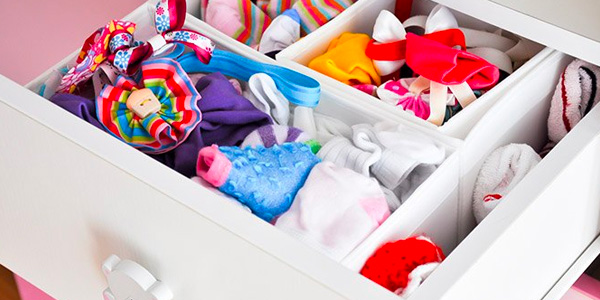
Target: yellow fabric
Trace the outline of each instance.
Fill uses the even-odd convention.
[[[326,53],[313,59],[308,66],[312,69],[331,77],[346,84],[352,85],[359,84],[373,84],[379,86],[381,83],[381,79],[375,68],[372,60],[366,56],[365,52],[370,39],[369,35],[357,33],[343,33],[342,35],[331,42]]]

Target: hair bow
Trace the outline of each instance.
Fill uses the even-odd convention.
[[[208,63],[216,45],[211,40],[197,32],[190,30],[182,29],[185,21],[186,13],[186,0],[159,0],[155,8],[155,29],[158,34],[146,42],[134,41],[135,23],[113,20],[106,26],[98,30],[87,39],[77,60],[77,65],[64,76],[58,88],[57,92],[73,92],[78,84],[84,82],[89,79],[100,64],[107,59],[121,72],[130,75],[139,70],[140,64],[166,45],[173,43],[181,43],[189,47],[194,51],[201,62]]]
[[[198,107],[198,102],[201,97],[195,88],[192,82],[178,62],[164,57],[145,61],[141,63],[141,79],[139,84],[133,79],[121,75],[117,78],[115,86],[106,85],[96,100],[96,107],[98,119],[108,132],[134,147],[146,153],[157,154],[166,152],[174,148],[184,141],[201,120],[201,112]]]

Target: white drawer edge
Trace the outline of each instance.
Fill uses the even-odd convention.
[[[559,300],[569,289],[600,253],[600,236],[598,236],[590,245],[573,264],[545,296],[542,300]]]

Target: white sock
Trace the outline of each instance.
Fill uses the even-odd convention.
[[[384,221],[390,214],[384,195],[376,181],[348,169],[337,166],[330,162],[323,162],[316,165],[310,173],[304,185],[298,192],[290,209],[277,220],[275,226],[326,254],[336,261],[340,261],[356,247]]]
[[[502,198],[507,194],[538,164],[541,159],[539,155],[528,145],[524,144],[509,144],[493,151],[486,159],[481,168],[475,184],[473,196],[473,209],[475,217],[478,223],[482,221],[501,201]]]
[[[314,113],[314,117],[316,128],[316,137],[319,142],[324,145],[332,139],[336,137],[341,137],[352,138],[352,130],[350,126],[343,122],[335,118],[325,115],[317,113]]]
[[[353,142],[343,137],[338,137],[331,140],[322,147],[316,155],[325,161],[329,161],[334,163],[338,166],[348,168],[365,176],[370,178],[370,167],[381,159],[381,148],[375,144],[369,141],[367,135],[358,135],[356,139],[360,141],[362,148],[355,146]]]
[[[294,9],[288,9],[274,19],[269,26],[264,32],[260,41],[259,50],[262,53],[270,53],[270,52],[283,50],[295,42],[300,39],[300,18],[297,11]]]
[[[275,83],[271,77],[264,73],[257,73],[252,75],[248,81],[248,88],[250,92],[244,94],[256,108],[268,114],[278,125],[288,125],[290,113],[289,102],[285,96],[279,91]]]

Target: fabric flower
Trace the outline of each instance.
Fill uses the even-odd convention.
[[[145,153],[158,154],[170,151],[184,141],[201,120],[201,113],[198,107],[200,96],[189,77],[183,70],[179,63],[171,59],[160,58],[158,59],[144,61],[141,66],[141,79],[139,83],[130,78],[121,75],[117,78],[115,86],[107,85],[96,99],[96,108],[98,119],[108,132],[114,136]],[[144,88],[149,89],[160,103],[160,108],[158,112],[152,113],[143,118],[139,116],[134,108],[129,108],[127,101],[133,92]]]

